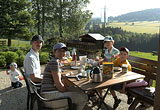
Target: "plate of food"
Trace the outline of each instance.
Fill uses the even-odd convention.
[[[121,71],[123,69],[120,67],[114,67],[114,69],[113,67],[114,71]]]
[[[79,69],[81,67],[75,66],[71,66],[71,69]]]

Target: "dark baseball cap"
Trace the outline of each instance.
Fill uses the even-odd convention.
[[[33,37],[31,41],[36,41],[40,40],[40,41],[44,42],[41,36],[40,35],[37,35],[33,36]]]
[[[54,53],[57,49],[65,49],[67,51],[68,50],[65,44],[63,43],[58,43],[54,45],[53,49]]]

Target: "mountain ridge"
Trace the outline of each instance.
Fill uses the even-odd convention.
[[[160,21],[160,8],[151,8],[153,9],[149,9],[138,11],[132,12],[124,14],[114,17],[110,16],[109,18],[108,16],[108,20],[109,22],[113,21],[124,22],[129,22],[144,21]]]

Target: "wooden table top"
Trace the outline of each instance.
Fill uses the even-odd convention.
[[[145,76],[134,72],[128,71],[127,73],[115,72],[113,76],[113,78],[103,78],[103,82],[97,83],[93,83],[91,78],[90,80],[89,78],[89,80],[86,78],[81,78],[80,81],[78,81],[74,78],[67,78],[68,82],[69,81],[80,88],[85,91],[93,90],[101,88],[106,88],[112,85],[121,83],[130,81],[135,80],[140,78],[144,78]],[[78,72],[78,70],[66,69],[65,69],[63,74],[70,73],[68,72],[73,72],[75,74],[79,73]]]

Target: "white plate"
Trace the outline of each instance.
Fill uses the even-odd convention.
[[[76,66],[72,66],[71,69],[79,69],[81,67]]]
[[[114,70],[119,70],[119,71],[123,69],[120,67],[114,67]]]

